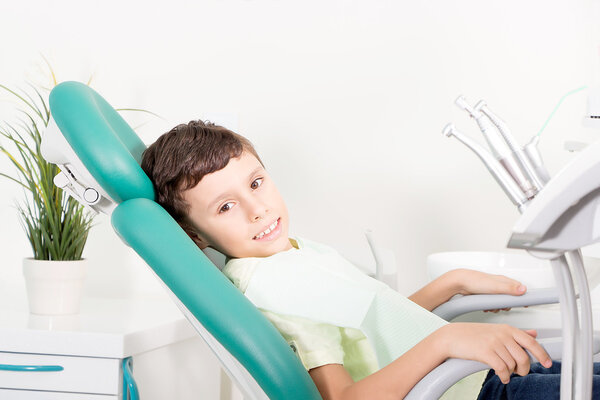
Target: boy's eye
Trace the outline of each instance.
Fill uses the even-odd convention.
[[[220,208],[219,213],[222,213],[227,211],[231,209],[232,207],[232,203],[230,202],[225,204]]]
[[[253,189],[256,189],[262,184],[263,178],[258,178],[252,182],[250,187]]]

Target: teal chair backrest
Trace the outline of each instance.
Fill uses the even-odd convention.
[[[58,127],[83,164],[111,198],[118,204],[111,216],[112,225],[119,236],[140,255],[200,324],[237,359],[252,376],[270,399],[322,399],[313,382],[284,339],[274,327],[213,264],[163,208],[154,201],[153,185],[139,165],[142,153],[146,147],[136,134],[117,112],[94,90],[79,82],[65,82],[56,86],[51,92],[49,101],[51,113]]]

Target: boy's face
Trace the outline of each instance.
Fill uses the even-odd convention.
[[[231,158],[228,164],[221,170],[205,175],[195,187],[184,192],[184,199],[190,206],[188,219],[199,232],[198,237],[205,246],[209,246],[233,258],[250,257],[265,257],[292,248],[288,238],[288,213],[284,202],[275,185],[256,157],[244,151],[239,158]]]

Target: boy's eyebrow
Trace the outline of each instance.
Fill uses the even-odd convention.
[[[223,199],[229,196],[229,192],[225,192],[220,195],[214,200],[210,202],[207,208],[209,210],[217,203]],[[263,167],[259,166],[255,169],[249,174],[247,179],[249,180],[259,171],[263,169]]]

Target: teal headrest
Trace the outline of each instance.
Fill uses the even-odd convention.
[[[79,82],[67,81],[56,86],[50,93],[49,104],[53,119],[76,154],[91,174],[113,200],[118,203],[135,198],[146,198],[154,201],[154,192],[152,183],[140,166],[141,156],[146,147],[133,130],[105,99],[88,86]]]

